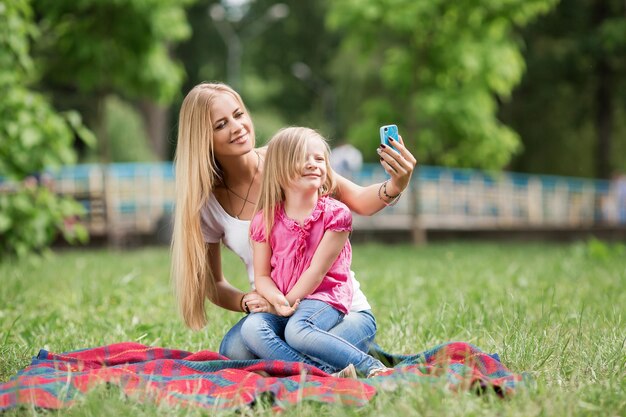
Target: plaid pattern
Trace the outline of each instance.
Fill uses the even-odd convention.
[[[251,405],[260,400],[267,401],[279,410],[304,400],[359,406],[365,405],[379,389],[393,390],[396,386],[444,383],[454,390],[483,389],[491,388],[500,395],[510,395],[527,383],[525,376],[511,372],[501,364],[497,355],[487,355],[471,344],[459,342],[446,343],[417,355],[391,355],[376,347],[372,353],[395,368],[381,376],[359,380],[334,378],[316,368],[300,363],[264,360],[234,361],[210,351],[190,352],[142,345],[128,342],[58,354],[41,350],[28,366],[7,382],[0,384],[0,411],[24,405],[53,409],[69,407],[89,390],[101,384],[115,384],[128,395],[140,401],[154,401],[216,409],[231,409]]]

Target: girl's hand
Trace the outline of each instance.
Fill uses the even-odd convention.
[[[274,313],[274,309],[272,305],[262,296],[255,291],[250,292],[245,294],[242,301],[242,306],[248,308],[248,312],[265,312]]]
[[[274,309],[275,309],[277,315],[285,317],[289,317],[293,315],[299,305],[300,301],[299,299],[295,302],[293,306],[289,306],[288,301],[287,303],[285,298],[285,303],[278,303],[274,305]]]
[[[387,192],[391,195],[396,195],[405,190],[408,185],[417,162],[413,155],[409,152],[405,146],[401,136],[399,136],[399,141],[390,140],[390,142],[398,152],[385,145],[381,145],[376,149],[381,159],[381,165],[390,176],[390,182],[387,186]]]

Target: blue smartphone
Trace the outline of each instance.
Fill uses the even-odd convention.
[[[398,133],[398,129],[396,125],[392,124],[393,125],[385,125],[380,128],[380,143],[390,147],[395,151],[398,152],[389,141],[389,137],[393,138],[394,141],[399,141]]]

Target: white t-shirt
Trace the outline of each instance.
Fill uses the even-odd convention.
[[[246,267],[249,282],[252,288],[254,288],[254,281],[253,260],[249,234],[250,220],[240,220],[229,215],[223,208],[211,192],[206,205],[201,209],[201,228],[205,242],[210,243],[217,243],[221,241],[231,250],[240,257]],[[364,294],[360,289],[360,284],[355,278],[354,272],[351,271],[352,282],[354,291],[352,305],[350,311],[359,311],[372,309]]]

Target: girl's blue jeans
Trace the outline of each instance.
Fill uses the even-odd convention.
[[[350,363],[354,364],[359,372],[366,374],[372,369],[384,366],[380,362],[365,353],[372,342],[376,331],[375,320],[370,311],[354,312],[343,318],[343,314],[324,302],[316,300],[303,300],[292,317],[286,318],[266,313],[251,314],[243,319],[227,333],[220,348],[220,353],[232,359],[252,359],[259,358],[303,362],[317,367],[329,373],[342,369]]]

